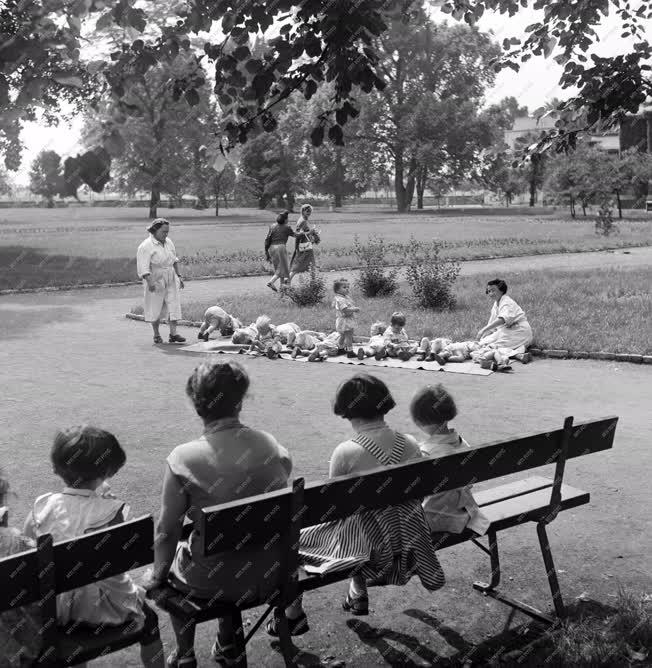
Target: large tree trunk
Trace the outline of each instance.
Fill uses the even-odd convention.
[[[149,208],[149,216],[152,220],[157,217],[157,209],[160,204],[160,186],[158,182],[153,182],[151,188],[151,192]]]
[[[416,165],[413,160],[410,163],[408,171],[407,182],[404,184],[405,169],[402,151],[399,149],[395,151],[395,191],[397,210],[399,212],[409,212],[414,192],[415,184],[414,170]]]
[[[575,205],[575,201],[573,196],[570,196],[569,201],[570,211],[572,218],[576,217]]]

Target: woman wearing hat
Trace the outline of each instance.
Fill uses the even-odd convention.
[[[287,241],[290,236],[295,236],[295,232],[288,223],[288,219],[289,211],[284,211],[277,216],[276,224],[270,226],[265,242],[265,254],[268,261],[273,263],[274,269],[274,274],[271,280],[267,284],[274,292],[278,291],[274,284],[280,278],[282,287],[288,281],[290,273],[288,255],[286,245]]]
[[[178,260],[173,242],[168,238],[170,222],[163,218],[156,218],[147,229],[150,234],[149,238],[143,241],[137,249],[137,271],[144,283],[144,318],[153,325],[154,343],[163,343],[159,330],[159,324],[162,319],[168,318],[170,330],[169,343],[181,343],[187,340],[176,333],[177,322],[181,317],[180,295],[179,290],[183,288],[184,284],[178,270]]]

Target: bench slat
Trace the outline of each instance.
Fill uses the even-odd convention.
[[[532,476],[525,479],[501,485],[485,490],[480,491],[472,490],[473,496],[479,506],[482,507],[540,489],[549,488],[547,489],[552,490],[553,480],[542,476]]]

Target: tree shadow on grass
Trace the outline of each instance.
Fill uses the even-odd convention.
[[[74,286],[82,284],[95,284],[136,281],[137,276],[134,250],[134,258],[99,258],[49,253],[36,247],[10,246],[0,246],[0,290],[12,290],[51,287]]]

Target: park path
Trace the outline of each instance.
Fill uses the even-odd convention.
[[[199,357],[179,352],[174,346],[152,347],[149,327],[125,319],[123,314],[140,301],[140,286],[8,295],[0,298],[0,382],[4,391],[1,407],[0,462],[16,494],[10,498],[11,523],[20,527],[34,497],[58,488],[47,457],[55,428],[86,421],[114,431],[127,450],[129,462],[112,483],[114,491],[131,505],[133,515],[157,513],[163,464],[172,447],[199,433],[200,425],[183,393],[183,385]],[[610,604],[620,584],[636,592],[648,591],[652,576],[652,526],[649,510],[649,472],[652,468],[651,431],[652,367],[600,361],[537,359],[532,365],[515,367],[514,374],[482,377],[379,368],[373,372],[388,383],[399,407],[390,416],[394,428],[415,433],[406,410],[415,388],[424,383],[444,381],[456,399],[461,416],[455,422],[472,444],[560,426],[564,415],[574,415],[578,421],[612,414],[620,416],[614,450],[568,463],[565,481],[591,492],[591,505],[561,514],[550,534],[567,602],[581,595]],[[305,597],[312,631],[296,642],[309,655],[346,661],[347,666],[430,665],[442,657],[463,656],[471,645],[499,635],[507,615],[501,605],[474,594],[469,583],[487,577],[488,563],[466,545],[441,553],[448,587],[432,596],[413,581],[400,592],[392,587],[373,590],[372,614],[362,626],[353,626],[339,610],[342,585],[334,585]],[[307,365],[242,358],[252,377],[252,389],[243,413],[244,421],[272,432],[292,453],[295,473],[312,481],[326,476],[328,455],[333,445],[349,436],[349,425],[332,414],[328,405],[337,385],[352,372],[348,365]],[[575,269],[652,266],[652,248],[623,251],[525,257],[463,263],[462,275],[548,269]],[[514,596],[539,605],[547,605],[546,586],[531,529],[522,529],[502,538],[501,557],[506,567],[506,585]],[[265,289],[263,277],[190,281],[184,299],[219,299],[220,292],[247,294]],[[262,632],[251,643],[251,665],[275,667],[283,665]],[[99,668],[140,666],[136,647],[95,662]],[[209,623],[198,628],[197,649],[201,665],[210,665],[208,654],[214,629]],[[162,635],[168,652],[173,642],[168,620],[162,614]],[[395,650],[382,637],[396,644]]]

